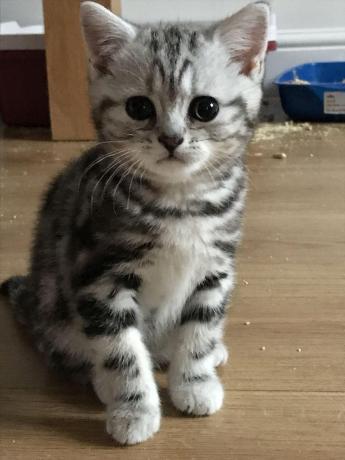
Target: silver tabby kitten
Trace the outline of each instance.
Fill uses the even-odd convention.
[[[83,29],[90,54],[90,87],[94,119],[101,142],[67,167],[52,183],[41,208],[32,254],[30,273],[25,277],[15,277],[2,284],[2,292],[9,295],[18,317],[31,330],[40,349],[51,364],[76,376],[89,378],[97,394],[106,407],[108,433],[120,443],[138,443],[152,436],[160,427],[160,404],[152,365],[169,364],[168,378],[171,400],[180,411],[196,415],[212,414],[222,407],[223,389],[214,369],[227,360],[227,352],[222,342],[223,322],[234,280],[234,253],[240,238],[241,219],[246,191],[246,176],[243,157],[259,109],[267,39],[268,6],[262,2],[250,5],[231,17],[210,26],[190,24],[163,24],[140,27],[129,24],[95,3],[85,2],[81,5]]]

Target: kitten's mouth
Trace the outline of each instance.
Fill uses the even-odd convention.
[[[174,155],[170,155],[167,157],[162,158],[157,161],[157,164],[166,163],[181,163],[185,164],[185,160],[182,159],[177,157]]]

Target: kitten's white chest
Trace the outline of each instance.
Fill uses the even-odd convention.
[[[205,277],[209,260],[207,245],[203,239],[202,229],[198,228],[192,223],[184,225],[178,222],[169,226],[164,233],[159,244],[150,255],[151,264],[141,268],[140,275],[143,281],[138,296],[138,302],[146,315],[153,314],[164,317],[164,321],[173,318],[178,314],[197,283]]]

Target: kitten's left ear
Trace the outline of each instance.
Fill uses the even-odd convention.
[[[135,27],[117,16],[107,9],[97,3],[90,1],[85,1],[81,3],[81,21],[85,39],[94,65],[103,69],[111,59],[115,57],[117,52],[128,43],[135,38],[137,31]]]
[[[259,67],[259,72],[261,69],[261,65],[266,53],[268,38],[268,30],[270,14],[270,6],[265,2],[256,2],[247,6],[232,16],[224,20],[217,24],[214,32],[216,37],[225,45],[229,53],[229,58],[233,61],[237,61],[241,66],[241,73],[245,75],[250,75],[255,68]]]

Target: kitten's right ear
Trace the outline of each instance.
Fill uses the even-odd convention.
[[[125,44],[131,41],[135,38],[137,31],[135,27],[117,16],[107,9],[100,5],[92,1],[85,1],[81,3],[81,21],[85,39],[91,56],[92,62],[96,67],[105,68],[107,64]]]

